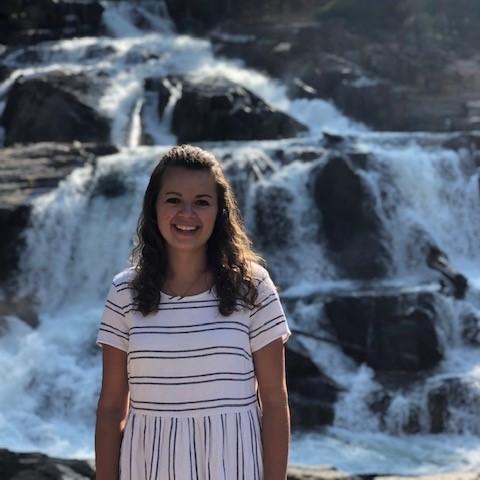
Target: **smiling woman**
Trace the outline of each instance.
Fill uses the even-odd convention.
[[[178,167],[170,167],[165,173],[162,180],[162,186],[158,195],[156,206],[157,222],[160,232],[166,243],[167,256],[175,255],[175,250],[191,251],[205,246],[212,233],[217,215],[218,207],[215,178],[210,171],[192,171]]]
[[[154,169],[147,187],[137,230],[138,240],[132,256],[133,266],[114,277],[102,318],[97,340],[103,347],[103,378],[97,413],[96,440],[97,479],[144,480],[184,479],[207,480],[281,480],[286,478],[289,436],[289,419],[283,345],[290,333],[277,291],[260,257],[254,253],[244,229],[231,187],[215,157],[201,148],[184,145],[170,149]]]

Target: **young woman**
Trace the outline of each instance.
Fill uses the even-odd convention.
[[[137,230],[138,242],[133,252],[134,266],[116,275],[108,295],[97,340],[103,347],[103,378],[97,412],[96,435],[97,480],[286,480],[289,436],[289,420],[283,346],[290,333],[276,289],[259,256],[254,253],[241,221],[232,190],[215,156],[197,147],[182,145],[169,150],[154,169],[147,187]]]

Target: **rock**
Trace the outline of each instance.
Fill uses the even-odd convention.
[[[428,10],[425,3],[417,6],[404,0],[388,6],[389,14],[374,0],[373,16],[367,7],[360,13],[355,3],[344,0],[324,2],[265,1],[252,13],[253,4],[246,0],[235,3],[235,8],[227,1],[217,16],[203,23],[203,29],[216,28],[210,31],[210,37],[218,54],[242,59],[250,66],[261,70],[280,79],[289,86],[289,94],[296,98],[323,98],[331,100],[348,115],[379,130],[438,131],[475,130],[480,126],[480,64],[472,47],[480,38],[471,18],[465,17],[465,11],[474,11],[472,0],[464,0],[466,10],[462,13],[460,7],[453,13],[451,4],[443,1],[435,11]],[[188,0],[179,1],[169,0],[188,10],[191,21],[204,22]],[[475,38],[472,44],[466,38]]]
[[[444,142],[442,146],[445,148],[454,150],[458,151],[462,149],[465,149],[473,153],[474,152],[480,149],[480,132],[462,132],[454,135]]]
[[[292,425],[300,427],[312,427],[332,424],[334,417],[334,407],[338,394],[342,389],[318,367],[313,363],[306,352],[291,339],[286,346],[286,371],[289,394],[289,401]]]
[[[427,398],[427,403],[430,419],[430,433],[453,432],[468,432],[474,435],[480,434],[480,402],[478,396],[479,387],[478,382],[475,378],[457,377],[451,377],[447,378],[441,378],[430,381],[431,386],[428,391]],[[459,416],[457,412],[462,412]]]
[[[31,200],[40,194],[45,193],[52,189],[75,168],[83,165],[88,162],[93,162],[96,156],[110,154],[116,152],[116,148],[108,145],[88,144],[61,144],[39,143],[34,145],[13,147],[0,150],[0,176],[2,180],[2,187],[0,195],[0,230],[4,232],[0,238],[0,261],[2,265],[0,272],[0,286],[13,293],[14,287],[12,280],[17,268],[19,257],[23,244],[22,232],[28,224],[30,216]]]
[[[42,41],[83,36],[90,36],[99,35],[101,28],[101,19],[104,9],[99,1],[93,0],[38,0],[34,1],[8,0],[3,0],[0,6],[0,44],[9,44],[13,45],[33,43]]]
[[[5,65],[1,65],[0,63],[0,83],[7,79],[11,74],[13,71],[13,69],[12,68]],[[1,52],[0,54],[1,56]]]
[[[275,165],[269,156],[259,151],[255,151],[255,154],[249,152],[244,156],[234,156],[229,152],[219,155],[220,160],[225,173],[231,184],[235,194],[240,211],[244,211],[247,206],[247,197],[251,184],[271,175],[275,170]]]
[[[440,473],[428,475],[411,476],[407,475],[395,476],[394,475],[388,476],[375,476],[375,480],[480,480],[480,475],[475,472],[451,472],[449,473]]]
[[[170,16],[180,30],[183,31],[187,30],[192,31],[201,32],[217,23],[222,17],[224,7],[227,2],[223,2],[220,0],[210,0],[201,3],[185,0],[167,0],[166,4]]]
[[[351,278],[362,279],[378,278],[387,274],[391,264],[391,257],[380,218],[375,209],[375,201],[372,192],[352,160],[345,154],[332,154],[325,165],[315,170],[312,174],[312,194],[320,214],[318,218],[323,227],[323,231],[334,262],[343,274]]]
[[[480,315],[477,313],[471,312],[461,317],[461,327],[462,337],[468,344],[476,346],[480,346]]]
[[[10,90],[6,106],[0,122],[5,129],[5,145],[10,146],[16,143],[26,143],[47,141],[60,142],[80,141],[85,142],[109,142],[110,128],[109,120],[101,115],[84,101],[77,97],[87,97],[88,80],[82,77],[62,75],[50,75],[43,78],[19,78]],[[81,91],[77,96],[76,91]]]
[[[287,480],[359,480],[363,477],[342,472],[331,466],[318,466],[312,467],[289,465],[288,471]]]
[[[289,216],[289,208],[293,201],[293,197],[291,192],[285,188],[275,185],[267,184],[258,186],[256,191],[254,207],[255,237],[260,248],[264,250],[286,247],[290,244],[294,226],[293,220]]]
[[[181,96],[174,107],[172,122],[172,131],[177,137],[179,143],[207,141],[270,139],[292,137],[307,130],[306,127],[284,113],[272,108],[257,96],[244,88],[224,78],[216,77],[208,80],[186,79],[182,80]]]
[[[434,325],[436,316],[434,294],[429,292],[407,291],[354,293],[335,297],[325,303],[325,312],[336,334],[343,351],[358,362],[365,363],[377,371],[392,371],[417,372],[435,367],[443,356]]]
[[[175,89],[174,85],[179,82],[181,82],[180,78],[171,76],[172,77],[156,78],[149,78],[145,79],[144,85],[146,92],[154,92],[158,95],[157,110],[158,116],[161,120],[165,109],[172,94],[172,89]]]
[[[77,460],[69,460],[50,457],[41,453],[15,453],[5,449],[0,449],[0,470],[2,473],[2,479],[7,480],[86,480],[95,478],[95,472],[93,468],[92,462]]]

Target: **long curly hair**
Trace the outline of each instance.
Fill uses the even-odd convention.
[[[156,212],[157,197],[161,188],[163,175],[168,167],[179,167],[191,170],[202,170],[211,172],[215,180],[217,193],[218,211],[213,231],[207,243],[207,266],[213,273],[215,290],[219,299],[219,311],[224,316],[228,316],[241,305],[253,308],[257,299],[257,289],[254,282],[253,263],[265,265],[264,260],[254,252],[244,226],[232,187],[226,178],[220,164],[213,154],[195,146],[187,145],[179,145],[168,150],[153,170],[144,197],[142,210],[138,220],[136,240],[131,256],[131,262],[134,266],[136,273],[130,283],[134,291],[134,305],[144,316],[158,310],[161,296],[160,290],[166,278],[167,254],[165,241],[158,228]]]

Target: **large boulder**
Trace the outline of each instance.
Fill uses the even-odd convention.
[[[286,371],[292,422],[293,426],[306,427],[328,425],[332,424],[334,419],[334,406],[340,391],[341,387],[312,362],[307,353],[291,339],[286,346]]]
[[[382,277],[388,273],[391,263],[391,257],[382,223],[376,208],[374,195],[365,179],[365,174],[359,166],[348,155],[334,152],[325,164],[316,169],[312,174],[312,193],[320,214],[318,218],[322,226],[332,260],[343,274],[351,278],[366,279]]]
[[[9,92],[4,112],[1,118],[1,124],[5,130],[5,145],[10,146],[16,143],[29,143],[46,141],[55,142],[70,142],[75,141],[104,143],[109,141],[110,133],[110,124],[109,120],[97,112],[88,102],[88,93],[82,90],[88,89],[88,80],[84,78],[60,74],[52,74],[46,77],[36,78],[19,78]]]
[[[168,100],[166,98],[165,81],[173,88],[182,93],[174,106],[172,120],[172,131],[177,137],[179,143],[233,140],[274,139],[292,137],[307,130],[306,127],[288,115],[270,106],[259,97],[241,86],[223,77],[216,77],[205,79],[189,77],[172,77],[165,79],[147,80],[146,85],[147,90],[157,89],[159,93],[158,110],[162,112]]]
[[[0,7],[0,43],[16,45],[20,43],[33,43],[41,41],[82,36],[93,36],[99,34],[101,27],[101,20],[104,9],[100,1],[91,0],[2,0]]]
[[[349,295],[336,296],[325,303],[325,312],[344,352],[360,363],[365,363],[377,371],[401,371],[413,373],[434,368],[442,358],[442,349],[436,332],[435,323],[438,316],[436,311],[435,294],[428,291],[415,291],[400,290],[389,292],[353,292]]]

